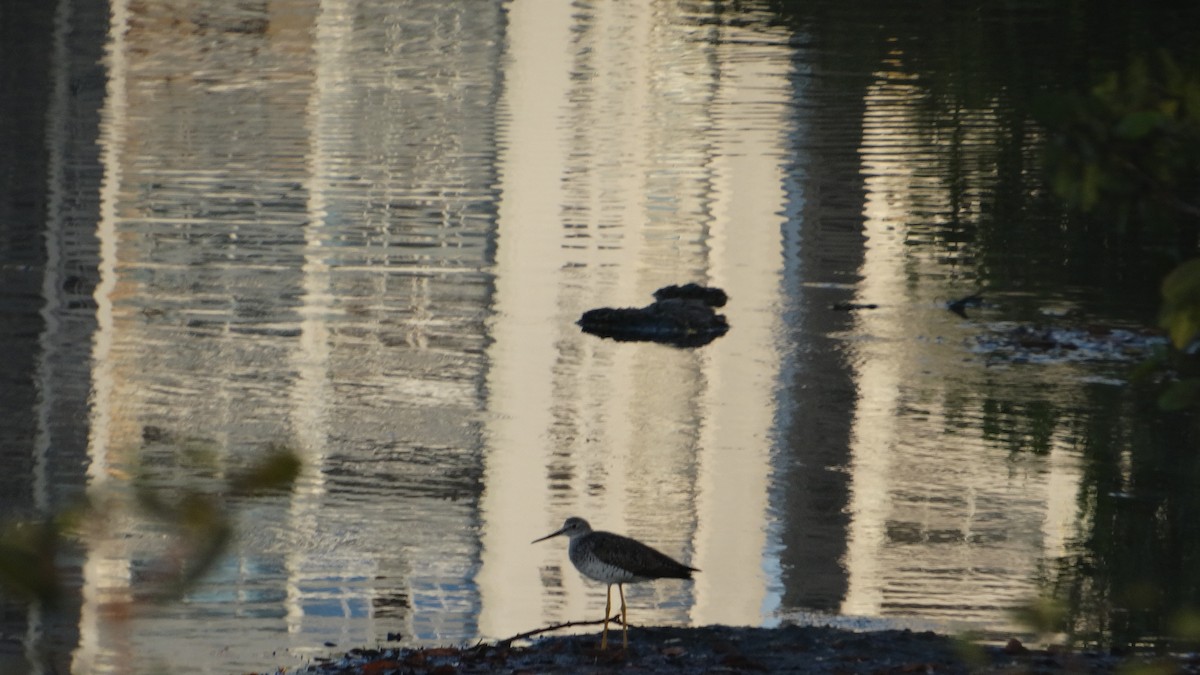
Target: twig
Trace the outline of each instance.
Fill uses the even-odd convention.
[[[505,647],[511,645],[513,641],[524,639],[544,633],[571,627],[603,624],[606,620],[600,619],[601,620],[579,621],[574,621],[551,625],[512,636],[497,642],[495,647]],[[621,624],[619,612],[607,621],[611,623]]]

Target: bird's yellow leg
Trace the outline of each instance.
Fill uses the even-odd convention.
[[[607,641],[608,623],[611,610],[611,584],[607,586],[606,607],[600,649],[605,651],[607,648]]]
[[[623,633],[623,649],[627,649],[628,645],[627,630],[628,626],[627,621],[627,613],[625,599],[623,593],[623,584],[618,584],[621,603],[621,617]]]

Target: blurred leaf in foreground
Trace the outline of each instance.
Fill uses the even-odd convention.
[[[152,580],[147,588],[143,585],[142,596],[163,600],[175,599],[188,592],[218,561],[234,538],[233,518],[227,510],[226,496],[240,497],[289,490],[303,467],[297,454],[282,444],[272,444],[265,457],[230,478],[224,486],[210,484],[207,489],[157,488],[142,470],[126,481],[123,490],[113,492],[98,500],[89,500],[42,522],[17,521],[0,524],[0,593],[25,602],[35,601],[50,606],[60,598],[62,590],[56,563],[56,557],[66,535],[88,538],[117,536],[108,528],[126,520],[132,510],[143,521],[156,521],[166,528],[169,544],[165,553],[147,566],[161,572],[143,578]],[[152,434],[155,442],[166,442],[164,432]]]
[[[1061,601],[1048,597],[1038,597],[1026,605],[1014,609],[1013,614],[1016,621],[1034,631],[1040,633],[1055,633],[1062,632],[1067,615],[1067,608]]]
[[[302,463],[296,453],[286,446],[273,444],[268,449],[268,455],[258,462],[232,477],[229,482],[231,494],[241,496],[257,494],[264,492],[290,489],[300,473]]]
[[[1200,379],[1194,378],[1187,378],[1169,384],[1159,397],[1158,404],[1163,411],[1172,412],[1182,411],[1196,404],[1200,399]]]
[[[177,568],[173,580],[168,584],[165,595],[169,598],[183,595],[211,569],[232,540],[234,532],[229,516],[214,498],[190,492],[181,501],[177,511],[177,524],[179,528],[179,552],[176,558]]]
[[[1162,286],[1163,303],[1160,323],[1169,333],[1172,343],[1177,349],[1186,350],[1192,343],[1200,332],[1200,257],[1184,263],[1175,268],[1164,280]]]
[[[0,588],[24,600],[34,600],[50,607],[57,602],[61,594],[61,585],[55,562],[55,558],[60,542],[61,534],[55,522],[49,519],[39,522],[16,522],[7,524],[0,539]]]

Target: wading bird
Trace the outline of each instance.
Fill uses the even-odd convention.
[[[569,559],[583,575],[608,585],[604,625],[600,649],[607,649],[608,624],[611,611],[611,585],[618,585],[621,603],[621,620],[623,632],[623,647],[628,648],[626,606],[622,584],[640,582],[663,578],[691,579],[691,573],[699,570],[678,562],[666,555],[634,539],[604,531],[594,531],[585,519],[570,516],[565,522],[562,528],[531,543],[535,543],[561,535],[569,537]]]

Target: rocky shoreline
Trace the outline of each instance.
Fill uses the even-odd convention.
[[[631,627],[629,648],[599,651],[597,634],[545,637],[520,645],[507,641],[464,647],[357,649],[289,672],[313,675],[411,675],[504,674],[585,675],[618,672],[647,674],[696,675],[712,673],[782,673],[795,675],[913,673],[1200,673],[1200,655],[1115,655],[1102,652],[1028,649],[1015,639],[1002,646],[973,643],[937,633],[900,630],[857,632],[834,627],[789,625],[777,628],[745,628],[714,626],[695,628]]]

